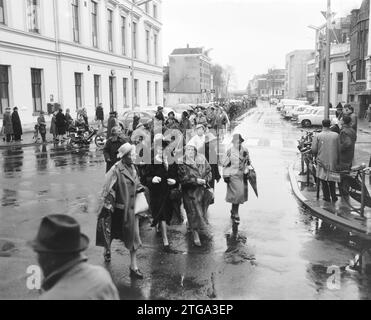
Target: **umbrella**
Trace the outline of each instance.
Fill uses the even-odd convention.
[[[258,197],[257,179],[257,176],[255,170],[256,169],[251,169],[249,173],[248,180],[256,195]]]

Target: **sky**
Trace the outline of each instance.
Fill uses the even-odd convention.
[[[234,89],[245,89],[250,79],[256,74],[266,73],[269,68],[284,68],[286,54],[296,49],[314,49],[315,43],[315,31],[307,27],[311,25],[318,26],[326,22],[320,11],[326,11],[327,5],[327,0],[162,0],[163,37],[163,57],[165,66],[168,61],[168,57],[174,48],[184,48],[188,44],[192,47],[203,47],[207,49],[213,49],[210,53],[213,62],[226,66],[232,66],[235,74]],[[353,9],[360,7],[362,0],[332,0],[332,11],[336,13],[336,17],[346,16]]]

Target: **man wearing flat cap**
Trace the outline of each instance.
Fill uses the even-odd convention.
[[[89,242],[88,237],[80,232],[80,226],[74,218],[66,215],[52,215],[43,217],[36,239],[30,243],[34,250],[38,255],[38,261],[45,277],[41,288],[46,292],[41,297],[42,300],[119,300],[118,293],[109,273],[103,267],[91,265],[87,263],[87,257],[81,253],[88,248]]]

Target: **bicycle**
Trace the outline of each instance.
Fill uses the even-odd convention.
[[[364,217],[364,211],[366,207],[371,208],[371,197],[367,188],[366,183],[366,175],[371,175],[371,167],[367,167],[365,164],[358,166],[354,167],[349,171],[344,171],[340,172],[341,176],[340,190],[340,194],[342,198],[349,206],[354,211]]]

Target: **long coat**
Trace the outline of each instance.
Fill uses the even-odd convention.
[[[172,202],[177,199],[171,199],[171,192],[175,192],[179,187],[178,167],[176,163],[168,165],[155,159],[151,164],[147,164],[144,170],[145,184],[149,189],[151,202],[150,202],[153,221],[152,225],[155,226],[160,222],[165,221],[169,226],[171,222],[173,214],[173,209]],[[153,184],[152,179],[157,176],[163,180],[158,184]],[[178,183],[173,186],[169,186],[166,179],[172,179]]]
[[[107,140],[107,141],[104,147],[103,152],[105,160],[107,164],[106,171],[107,172],[111,169],[113,165],[119,161],[117,157],[119,148],[125,143],[128,142],[128,139],[124,139],[120,137],[116,138],[112,137]]]
[[[340,140],[339,169],[342,170],[347,170],[351,168],[353,162],[355,150],[355,145],[357,137],[356,133],[352,127],[348,125],[343,125],[339,138]]]
[[[13,127],[12,120],[10,112],[5,112],[3,116],[3,124],[4,134],[7,135],[12,135],[13,133]]]
[[[227,183],[227,189],[226,202],[234,204],[243,204],[248,201],[248,183],[246,179],[244,179],[244,174],[246,169],[250,164],[250,158],[248,150],[245,146],[241,146],[240,150],[235,149],[234,147],[230,147],[227,151],[223,161],[223,175],[224,179],[229,177],[229,183]]]
[[[23,134],[21,122],[19,115],[17,111],[14,111],[11,116],[12,120],[13,130],[13,134],[21,136]]]
[[[185,208],[190,228],[197,231],[205,228],[207,224],[207,211],[212,199],[207,188],[197,184],[197,179],[205,179],[208,185],[212,178],[211,168],[203,155],[197,155],[195,161],[189,161],[185,156],[179,165],[178,170],[179,180],[181,184],[182,188],[184,208]]]
[[[320,180],[339,182],[331,173],[335,172],[338,168],[339,162],[340,142],[338,134],[329,130],[330,129],[325,129],[313,138],[312,147],[312,153],[317,155],[317,178],[322,179]]]
[[[57,135],[56,119],[56,117],[57,116],[53,115],[51,121],[50,129],[50,133],[54,135],[53,136]]]
[[[112,129],[116,126],[117,126],[117,122],[116,118],[111,116],[108,120],[107,127],[107,139],[111,137],[112,133]]]
[[[144,188],[141,184],[135,166],[127,166],[120,161],[114,165],[106,175],[102,195],[104,202],[98,218],[96,245],[108,248],[112,239],[117,239],[122,240],[128,250],[136,250],[142,245],[139,234],[135,228],[135,201],[136,197],[139,192],[144,192]],[[130,167],[132,172],[128,171]]]
[[[55,120],[57,131],[57,132],[59,135],[63,135],[66,134],[66,130],[67,122],[65,115],[61,112],[58,112],[56,116],[56,122]]]

